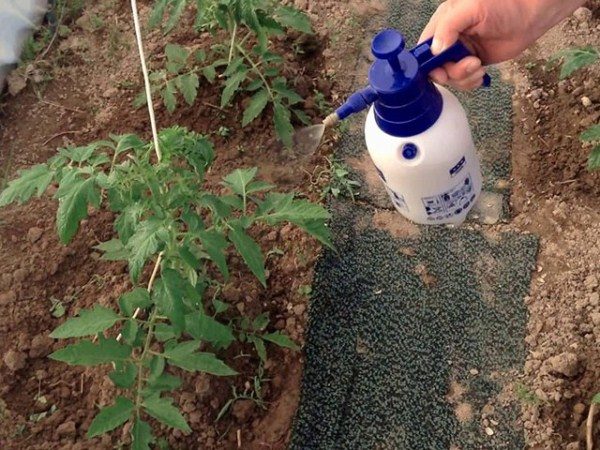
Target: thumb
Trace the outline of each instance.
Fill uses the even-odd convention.
[[[478,22],[478,8],[474,5],[478,2],[464,1],[456,1],[448,0],[440,6],[441,11],[437,19],[431,47],[431,51],[435,55],[440,53],[455,43],[458,39],[461,33],[474,25]]]

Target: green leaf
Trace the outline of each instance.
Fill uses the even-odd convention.
[[[282,6],[277,8],[274,15],[275,20],[282,25],[286,27],[295,29],[303,33],[312,34],[312,28],[310,20],[308,16],[295,8],[287,6]]]
[[[129,270],[133,281],[136,282],[149,257],[158,252],[160,242],[159,235],[164,229],[161,223],[154,220],[150,219],[139,224],[136,230],[127,243],[127,247],[130,255],[129,262]]]
[[[280,332],[276,332],[274,333],[266,334],[261,337],[265,340],[274,343],[281,347],[289,348],[294,350],[298,350],[299,348],[289,337],[285,335]]]
[[[292,110],[294,114],[304,125],[308,126],[312,125],[311,117],[307,115],[304,111],[298,109],[294,109]]]
[[[146,93],[145,91],[141,91],[141,92],[137,94],[132,103],[132,106],[136,109],[138,109],[143,106],[147,104],[147,98]]]
[[[121,332],[124,342],[130,345],[135,347],[137,342],[136,342],[138,335],[139,328],[135,319],[131,319],[126,321],[125,325],[123,327]]]
[[[237,375],[237,372],[232,369],[219,359],[213,353],[206,353],[198,352],[200,353],[195,353],[182,358],[169,358],[169,362],[170,364],[191,372],[198,371],[207,373],[218,376],[232,376]]]
[[[256,331],[260,331],[264,330],[267,326],[269,322],[269,314],[267,313],[262,313],[253,320],[252,324],[252,328]]]
[[[184,74],[177,78],[179,90],[181,91],[186,102],[191,106],[194,102],[196,98],[199,85],[199,80],[197,74]]]
[[[193,341],[188,341],[179,343],[173,347],[163,352],[164,358],[171,359],[184,359],[189,356],[197,350],[199,349],[200,342],[195,340]]]
[[[159,309],[170,319],[176,333],[183,331],[185,325],[184,314],[185,310],[184,305],[184,298],[188,298],[191,294],[189,283],[176,271],[172,269],[166,268],[162,270],[161,278],[156,283],[156,303]]]
[[[254,345],[257,354],[264,364],[267,360],[267,355],[266,348],[264,342],[260,337],[252,335],[251,334],[248,338],[250,342]]]
[[[166,85],[162,92],[162,96],[164,104],[168,112],[172,113],[176,109],[177,101],[175,95],[177,92],[176,86],[173,80],[168,80]]]
[[[201,241],[203,248],[222,274],[226,279],[229,277],[229,273],[226,259],[224,253],[229,245],[226,239],[221,234],[216,231],[204,231],[197,233]]]
[[[186,5],[186,0],[170,0],[171,7],[169,13],[169,18],[164,28],[164,33],[165,35],[172,31],[172,30],[179,21],[182,15]]]
[[[163,373],[155,379],[148,381],[148,386],[144,394],[150,395],[164,391],[172,391],[177,389],[182,385],[181,379],[175,376],[171,375],[167,373]]]
[[[134,313],[137,308],[143,309],[147,309],[152,303],[150,296],[146,289],[140,288],[135,288],[135,289],[122,295],[119,299],[119,304],[121,311],[124,315],[128,317],[132,317]]]
[[[71,318],[54,330],[49,337],[63,339],[67,338],[94,335],[106,330],[123,318],[110,309],[97,305],[91,310],[81,310],[79,317]]]
[[[239,227],[235,227],[228,234],[229,239],[234,245],[236,249],[242,257],[252,272],[258,279],[262,285],[266,287],[266,280],[264,262],[264,258],[258,244],[251,238]]]
[[[78,230],[80,221],[88,216],[88,203],[95,204],[99,204],[99,191],[96,186],[93,178],[84,179],[80,177],[68,180],[68,186],[63,184],[65,177],[62,181],[56,196],[59,196],[59,205],[57,213],[57,228],[60,241],[64,244],[69,243]]]
[[[186,325],[186,332],[197,340],[206,341],[223,348],[227,348],[235,339],[235,338],[230,327],[222,324],[213,318],[201,312],[193,312],[195,313],[188,314],[185,319]]]
[[[268,92],[266,89],[262,89],[253,96],[244,113],[242,122],[242,126],[245,127],[259,116],[265,108],[268,102],[270,97]]]
[[[156,0],[153,8],[151,12],[148,24],[150,28],[154,28],[162,22],[166,6],[169,0]]]
[[[52,353],[49,358],[54,360],[63,362],[71,365],[94,366],[114,362],[130,360],[131,354],[131,346],[120,344],[114,339],[105,339],[101,338],[96,346],[91,341],[85,340],[65,347]]]
[[[212,302],[215,309],[215,314],[219,314],[229,309],[229,305],[228,304],[223,302],[216,299],[215,300],[214,298]]]
[[[210,65],[203,68],[202,71],[203,75],[211,84],[215,82],[216,76],[216,70],[214,66]]]
[[[98,413],[92,422],[87,432],[87,437],[92,438],[103,434],[114,429],[123,424],[130,418],[134,409],[134,403],[130,400],[119,395],[115,400],[115,404],[112,406],[104,408]]]
[[[226,80],[225,86],[222,93],[221,102],[221,109],[228,105],[235,94],[239,89],[241,83],[246,77],[248,71],[246,68],[235,73]]]
[[[165,53],[168,61],[174,63],[184,66],[190,54],[186,48],[180,45],[170,43],[165,46]]]
[[[116,386],[120,388],[127,389],[131,388],[134,384],[136,380],[137,376],[137,368],[135,364],[129,361],[124,362],[119,362],[115,364],[115,369],[108,375],[111,380]]]
[[[154,438],[152,434],[151,428],[148,423],[136,418],[131,432],[132,440],[131,450],[150,450],[150,444],[154,442]]]
[[[589,157],[587,166],[589,170],[595,170],[600,169],[600,145],[599,145],[592,149],[592,150]]]
[[[287,87],[284,79],[273,84],[273,88],[276,93],[287,99],[289,104],[291,105],[302,102],[303,98],[298,94],[294,91]]]
[[[129,256],[129,252],[123,244],[119,239],[113,239],[92,247],[104,253],[100,259],[107,261],[114,261],[127,260]]]
[[[150,372],[149,370],[148,381],[151,383],[155,382],[163,373],[166,365],[165,359],[161,356],[155,355],[151,360],[149,366]]]
[[[583,141],[600,141],[600,124],[597,124],[592,126],[586,130],[582,133],[581,132],[580,139]]]
[[[116,154],[120,154],[124,152],[132,149],[136,150],[141,149],[146,145],[137,135],[131,134],[126,134],[119,136],[115,136],[115,140],[117,140]]]
[[[55,172],[49,169],[48,164],[40,164],[26,170],[19,171],[19,177],[9,182],[7,187],[0,195],[0,206],[5,206],[17,200],[20,203],[26,202],[35,194],[39,197],[45,192],[48,186],[53,180]]]
[[[255,166],[254,168],[242,169],[237,169],[232,172],[223,178],[224,184],[230,188],[233,192],[245,198],[247,194],[246,189],[247,186],[255,177],[258,169]]]
[[[276,131],[279,137],[287,148],[291,148],[293,144],[293,134],[294,130],[291,121],[291,115],[289,110],[283,104],[279,102],[274,102],[274,123]]]
[[[591,401],[592,404],[600,404],[600,393],[596,393],[593,397]]]
[[[191,430],[184,418],[176,407],[172,405],[173,400],[169,398],[160,398],[157,394],[144,399],[143,406],[148,414],[160,422],[170,427],[178,429],[187,432],[191,432]]]
[[[549,60],[553,61],[560,58],[563,60],[559,77],[562,79],[569,77],[576,71],[582,68],[590,65],[596,62],[600,56],[598,50],[590,46],[586,47],[580,48],[571,48],[563,50]]]
[[[158,323],[155,327],[155,332],[154,334],[157,340],[161,342],[167,341],[176,337],[175,333],[172,326],[162,323]]]

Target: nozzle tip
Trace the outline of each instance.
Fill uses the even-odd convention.
[[[327,128],[335,126],[339,121],[339,117],[336,112],[334,112],[326,117],[323,121],[323,125]]]

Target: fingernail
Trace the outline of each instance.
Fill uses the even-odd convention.
[[[469,62],[466,69],[468,74],[472,74],[476,72],[481,66],[481,63],[478,61],[474,60],[474,61]]]
[[[444,47],[443,41],[442,41],[438,38],[434,37],[431,46],[431,53],[435,55],[440,53],[443,51]]]

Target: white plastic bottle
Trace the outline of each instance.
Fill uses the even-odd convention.
[[[373,39],[372,51],[377,59],[371,68],[369,75],[370,86],[353,95],[336,113],[340,120],[372,104],[365,125],[366,144],[378,174],[385,186],[396,209],[407,218],[419,224],[461,224],[480,195],[482,186],[482,175],[466,114],[458,99],[445,88],[434,85],[428,78],[429,71],[448,62],[464,58],[470,53],[460,42],[434,58],[430,51],[430,40],[409,51],[404,50],[404,38],[396,30],[384,30]],[[486,85],[490,81],[486,74]]]

